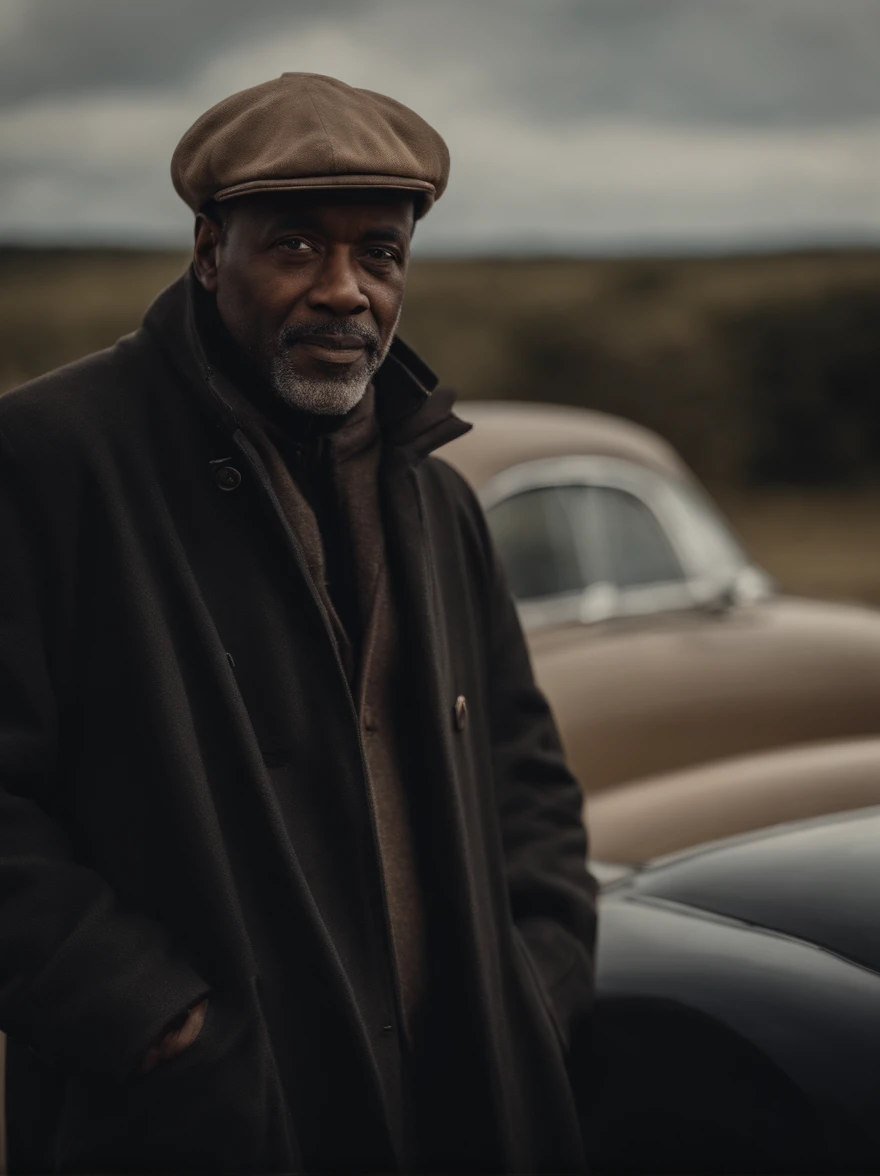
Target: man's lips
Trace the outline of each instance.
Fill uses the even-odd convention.
[[[352,363],[363,356],[365,349],[365,342],[361,337],[353,335],[314,334],[300,337],[295,346],[302,346],[310,356],[321,361],[339,364]]]

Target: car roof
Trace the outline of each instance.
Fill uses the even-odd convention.
[[[654,432],[620,417],[581,408],[541,403],[496,401],[466,401],[456,404],[456,415],[475,426],[472,430],[438,450],[438,454],[456,468],[479,491],[496,473],[528,461],[556,457],[591,455],[609,456],[627,460],[678,480],[690,480],[689,471],[670,445]]]
[[[880,973],[880,922],[877,896],[880,892],[880,807],[874,807],[784,825],[717,843],[658,862],[636,875],[631,884],[635,897],[672,902],[758,926],[805,941]]]

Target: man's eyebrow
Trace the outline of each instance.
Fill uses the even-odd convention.
[[[320,218],[307,212],[290,212],[278,216],[269,226],[269,232],[294,232],[297,230],[322,232]],[[391,225],[384,226],[380,225],[367,228],[360,235],[360,240],[367,240],[384,242],[405,248],[408,238],[406,233]]]
[[[361,235],[363,239],[379,241],[395,244],[402,247],[406,245],[407,237],[401,230],[388,226],[390,227],[374,227],[367,230]]]

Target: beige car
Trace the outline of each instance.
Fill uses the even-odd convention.
[[[481,498],[530,642],[536,673],[553,706],[572,765],[587,791],[593,853],[606,861],[639,861],[713,838],[791,819],[880,802],[880,614],[865,608],[783,596],[749,558],[674,451],[655,434],[620,418],[573,408],[531,404],[464,402],[457,411],[476,427],[439,453],[468,479]]]

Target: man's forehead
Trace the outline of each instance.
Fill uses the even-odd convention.
[[[349,190],[310,190],[254,195],[230,200],[223,205],[225,211],[240,210],[254,227],[272,229],[288,227],[344,225],[365,231],[382,228],[410,231],[414,224],[414,200],[412,194],[391,189]]]

